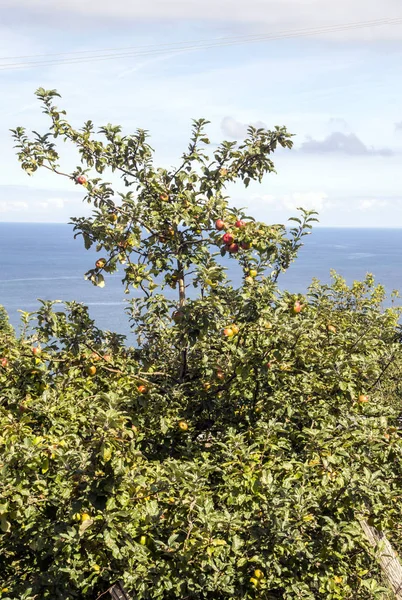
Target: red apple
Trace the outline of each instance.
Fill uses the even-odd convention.
[[[297,314],[301,312],[302,308],[302,304],[298,301],[296,301],[293,307],[293,312]]]
[[[139,385],[137,388],[138,392],[141,394],[147,394],[148,390],[148,388],[144,385]]]
[[[239,249],[239,247],[237,243],[233,243],[228,246],[227,247],[228,252],[232,254],[237,253]]]
[[[240,228],[246,227],[244,226],[246,225],[245,221],[241,220],[237,220],[235,223],[235,227]]]
[[[76,181],[78,184],[83,185],[87,183],[87,178],[83,175],[79,175],[78,177],[77,175]]]
[[[249,242],[241,242],[241,244],[240,245],[243,250],[247,250],[251,248],[251,243]]]
[[[216,377],[220,380],[224,380],[225,378],[224,372],[219,368],[217,370]]]
[[[228,233],[226,233],[222,236],[222,240],[224,244],[229,245],[233,243],[234,242],[234,238],[232,234]]]
[[[101,269],[99,268],[103,268],[106,264],[106,262],[107,262],[105,258],[101,258],[97,260],[95,264],[96,268]]]
[[[35,356],[39,356],[41,353],[41,348],[37,347],[33,347],[32,350],[32,354]]]
[[[218,219],[215,223],[215,225],[216,229],[220,231],[224,229],[225,228],[225,224],[223,220],[222,219]]]
[[[183,311],[179,310],[173,312],[172,317],[173,321],[177,323],[183,320],[184,316],[184,315]]]
[[[8,359],[4,357],[4,358],[1,359],[0,363],[3,368],[6,368],[8,365]]]
[[[361,394],[360,396],[359,394],[358,402],[361,403],[367,403],[369,401],[367,395]]]

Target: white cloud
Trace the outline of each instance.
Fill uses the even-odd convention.
[[[247,137],[247,130],[250,125],[256,128],[262,128],[266,129],[267,125],[260,121],[255,122],[248,124],[243,123],[236,120],[228,116],[223,119],[221,124],[221,128],[224,134],[231,138],[236,139],[243,139]]]
[[[33,201],[29,203],[24,201],[14,200],[4,200],[0,201],[0,213],[17,213],[26,212],[47,211],[60,210],[64,208],[65,204],[63,199],[56,197],[41,201]]]
[[[144,2],[140,0],[97,0],[95,16],[93,0],[62,0],[52,3],[47,0],[3,0],[2,7],[12,7],[17,13],[25,9],[35,13],[44,20],[55,17],[63,12],[67,16],[80,18],[90,18],[92,24],[96,18],[121,19],[125,21],[143,19],[163,19],[171,21],[194,19],[198,20],[221,21],[227,26],[228,22],[247,23],[255,30],[265,30],[278,32],[289,29],[297,29],[314,28],[349,23],[363,22],[400,16],[400,0],[385,0],[381,3],[376,0],[312,0],[249,0],[202,0],[148,0]],[[353,27],[339,34],[327,34],[327,37],[341,40],[354,39],[370,41],[374,39],[399,40],[401,29],[397,24],[380,27],[371,27],[364,29]]]
[[[344,118],[338,117],[331,117],[328,124],[331,131],[333,131],[334,127],[336,131],[346,133],[351,133],[349,124],[347,122]]]
[[[331,206],[331,204],[326,193],[322,192],[295,192],[290,194],[274,196],[275,195],[261,195],[255,194],[250,197],[250,202],[260,209],[262,205],[274,205],[277,210],[282,210],[284,209],[294,211],[298,208],[303,208],[307,210],[314,210],[321,211]]]
[[[47,200],[37,203],[37,206],[42,209],[62,209],[64,206],[64,200],[60,198],[51,198]]]
[[[326,153],[338,153],[353,156],[369,155],[374,156],[392,156],[394,152],[391,148],[375,148],[366,146],[354,133],[345,134],[339,131],[335,131],[322,140],[316,140],[309,136],[301,145],[300,150],[301,152],[317,154]]]
[[[20,201],[1,201],[0,204],[0,212],[4,213],[9,212],[19,212],[23,211],[28,210],[29,206],[28,203]]]
[[[274,195],[266,194],[260,195],[256,194],[251,196],[250,200],[253,201],[257,201],[258,203],[272,205],[275,201],[275,197]]]
[[[373,209],[381,208],[389,205],[388,201],[373,199],[363,199],[359,201],[358,209],[365,211]]]
[[[284,196],[281,200],[285,209],[294,210],[301,207],[307,210],[314,210],[321,211],[324,209],[329,207],[329,203],[327,194],[323,192],[297,192]]]

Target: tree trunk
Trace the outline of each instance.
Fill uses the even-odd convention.
[[[183,264],[179,261],[177,263],[177,270],[179,274],[178,282],[179,284],[179,307],[183,308],[186,302],[186,297],[185,282]],[[180,381],[182,381],[186,373],[187,367],[187,347],[182,349],[181,356],[181,365],[179,377]]]
[[[361,520],[360,524],[370,544],[376,551],[376,555],[386,580],[389,586],[392,590],[395,596],[396,600],[402,600],[402,567],[397,554],[389,541],[384,534],[380,532],[374,527],[369,525],[366,520]]]

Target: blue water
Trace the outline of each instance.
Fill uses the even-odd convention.
[[[62,224],[20,224],[0,223],[0,303],[6,307],[12,324],[17,328],[19,324],[19,310],[33,311],[38,308],[37,298],[48,299],[77,300],[89,306],[90,313],[100,327],[121,333],[129,333],[128,319],[124,312],[126,296],[123,292],[119,274],[107,278],[105,289],[101,289],[84,280],[83,274],[94,265],[95,250],[85,251],[81,237],[74,240],[71,226]],[[280,279],[280,284],[293,292],[304,292],[314,276],[324,282],[328,282],[330,269],[334,269],[350,282],[364,278],[367,272],[373,273],[379,283],[383,284],[389,292],[395,289],[402,291],[402,229],[341,229],[317,228],[305,240],[305,245],[301,250],[298,259]],[[234,267],[236,261],[230,261],[230,273],[234,281],[239,281],[240,271]]]

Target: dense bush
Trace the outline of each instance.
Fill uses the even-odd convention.
[[[331,287],[314,282],[306,296],[278,292],[276,283],[279,273],[290,266],[313,217],[305,211],[290,233],[282,226],[267,226],[229,207],[224,191],[227,181],[257,179],[274,168],[269,156],[277,144],[291,146],[286,130],[249,130],[249,137],[242,146],[225,142],[215,150],[212,163],[200,147],[208,143],[201,121],[194,124],[192,141],[179,169],[170,172],[154,169],[144,131],[125,138],[115,126],[102,129],[106,143],[94,138],[89,122],[80,132],[73,129],[51,102],[55,92],[38,91],[52,120],[51,132],[79,146],[84,165],[103,173],[108,167],[121,173],[127,186],[133,184],[136,192],[117,195],[111,186],[77,168],[70,177],[87,188],[87,199],[96,206],[92,219],[74,219],[76,233],[83,235],[86,246],[96,244],[101,257],[86,276],[97,285],[104,285],[104,275],[123,265],[124,284],[142,289],[141,297],[130,304],[130,318],[139,343],[130,349],[119,336],[98,330],[83,306],[72,302],[62,306],[44,301],[35,315],[25,315],[25,334],[17,339],[2,317],[0,339],[0,407],[1,489],[0,580],[4,599],[95,599],[119,579],[135,599],[328,598],[332,599],[383,598],[384,587],[376,560],[358,522],[363,518],[389,534],[400,548],[402,442],[397,422],[401,409],[399,383],[400,347],[397,309],[383,309],[384,292],[370,277],[349,287],[335,273]],[[22,166],[30,172],[41,166],[61,173],[52,136],[37,136],[32,142],[22,128],[15,130]],[[229,252],[244,274],[240,288],[233,288],[226,278],[222,256]],[[178,302],[170,301],[162,291],[164,286],[177,287]],[[199,294],[187,297],[189,282]],[[38,323],[32,333],[29,327],[31,318]]]

